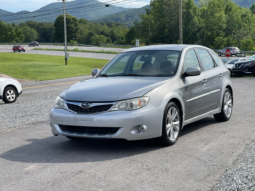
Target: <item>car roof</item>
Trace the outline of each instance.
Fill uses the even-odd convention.
[[[140,51],[147,50],[167,50],[180,51],[184,49],[185,48],[189,47],[193,47],[208,48],[203,46],[197,45],[193,45],[177,44],[170,44],[166,45],[153,45],[138,47],[128,49],[122,52]]]

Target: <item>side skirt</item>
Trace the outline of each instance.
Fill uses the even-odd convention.
[[[196,121],[198,121],[202,119],[210,116],[221,112],[220,109],[216,109],[216,110],[211,111],[201,115],[195,117],[187,120],[185,121],[184,122],[183,126],[187,125],[188,124],[192,123]]]

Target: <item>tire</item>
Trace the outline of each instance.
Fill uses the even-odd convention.
[[[3,96],[3,101],[6,103],[14,103],[16,100],[18,96],[16,89],[12,87],[9,87],[5,88]]]
[[[255,78],[255,66],[253,69],[253,75]]]
[[[233,73],[231,69],[229,69],[230,73],[230,76],[233,76]]]
[[[223,98],[222,103],[221,113],[217,114],[214,115],[215,120],[218,121],[222,122],[227,121],[231,118],[232,114],[233,106],[233,96],[228,88],[226,88],[224,94]]]
[[[218,54],[218,56],[221,56],[222,55],[219,51]]]
[[[181,115],[180,111],[178,107],[174,102],[170,102],[167,106],[164,113],[162,128],[162,136],[159,138],[159,142],[165,146],[169,146],[173,145],[177,142],[180,132],[182,125]],[[173,120],[172,118],[173,116]]]
[[[19,49],[18,52],[21,52]]]
[[[26,50],[22,51],[25,52],[25,51]]]
[[[14,53],[17,51],[13,50]]]
[[[234,56],[232,55],[231,53],[230,57]]]
[[[74,137],[66,136],[67,138],[73,141],[82,140],[86,139],[87,138]]]

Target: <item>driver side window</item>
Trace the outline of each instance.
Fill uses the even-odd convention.
[[[200,66],[198,60],[198,59],[194,50],[191,50],[187,52],[184,59],[183,70],[186,71],[187,69],[187,68],[191,67],[195,67],[200,68]]]

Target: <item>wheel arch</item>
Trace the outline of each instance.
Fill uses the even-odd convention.
[[[9,87],[10,87],[14,88],[17,93],[17,97],[18,95],[18,90],[15,85],[9,84],[10,85],[6,85],[3,91],[4,94],[5,89]]]
[[[230,85],[227,85],[225,89],[226,89],[226,88],[230,90],[232,97],[232,102],[234,103],[233,89],[232,88]]]
[[[174,97],[175,98],[171,98],[168,103],[173,102],[177,105],[180,111],[181,115],[181,130],[183,128],[184,116],[183,106],[180,100],[179,99]]]

